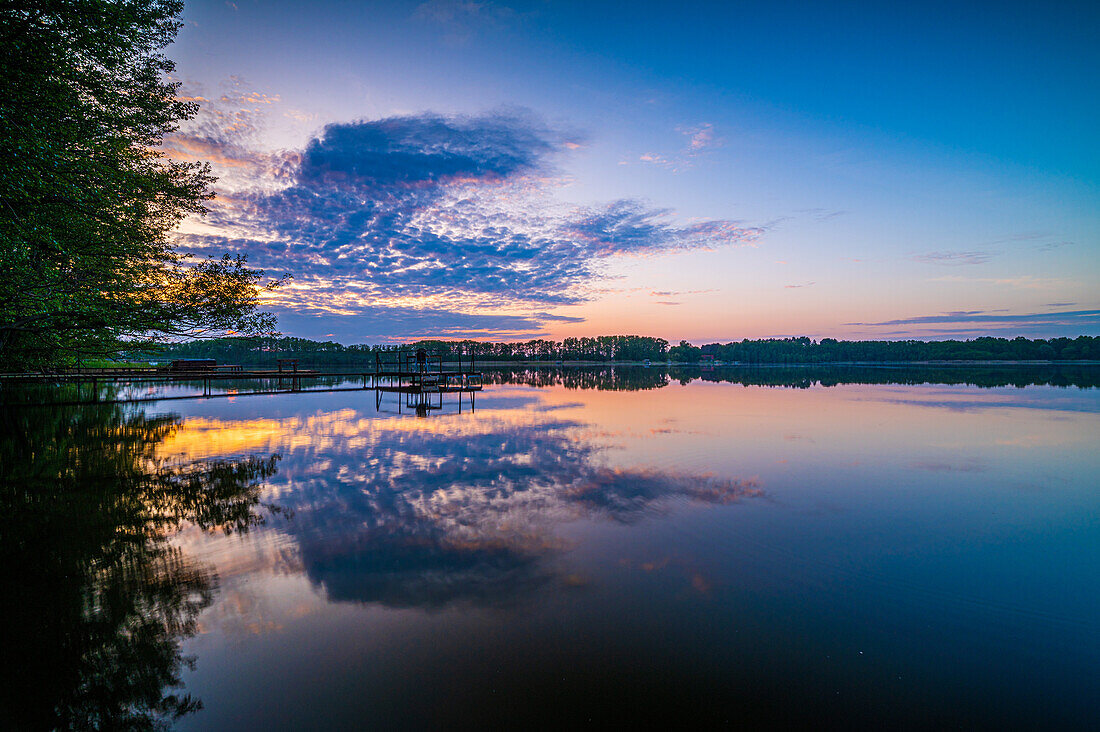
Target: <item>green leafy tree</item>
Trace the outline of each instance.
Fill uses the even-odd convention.
[[[673,347],[668,350],[669,357],[672,361],[688,363],[695,363],[699,361],[702,355],[702,349],[694,346],[686,340],[681,340],[679,345]]]
[[[158,152],[161,139],[198,111],[195,104],[177,98],[179,83],[168,78],[174,65],[161,51],[177,34],[182,1],[173,0],[0,0],[0,160],[0,356],[5,368],[56,365],[89,356],[109,356],[136,342],[153,343],[181,338],[272,332],[275,317],[257,310],[263,273],[249,268],[241,256],[192,262],[172,248],[171,233],[185,216],[203,213],[212,180],[207,164],[176,162]]]

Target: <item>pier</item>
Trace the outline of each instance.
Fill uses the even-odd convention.
[[[472,355],[466,363],[460,356],[456,364],[444,363],[441,354],[420,350],[416,352],[398,351],[395,358],[383,359],[381,354],[375,354],[375,370],[372,374],[372,380],[375,388],[381,391],[395,391],[405,393],[436,393],[450,391],[476,391],[482,389],[483,381],[481,372],[476,370]]]
[[[88,404],[130,403],[294,393],[376,390],[376,406],[381,407],[381,394],[389,392],[406,396],[407,407],[421,415],[442,408],[442,394],[457,392],[461,411],[461,394],[468,393],[471,397],[483,388],[483,374],[477,370],[473,358],[445,361],[439,353],[419,351],[399,351],[377,355],[372,368],[336,371],[299,368],[298,359],[278,359],[276,368],[249,368],[239,365],[220,365],[212,360],[178,360],[163,366],[128,368],[77,368],[35,373],[0,373],[0,385],[90,385],[91,398],[85,400],[26,402],[19,403],[65,406]],[[123,398],[100,398],[99,387],[107,384],[144,390]],[[147,394],[148,390],[157,386],[201,386],[201,394]],[[250,381],[257,382],[257,388],[249,390],[217,388]]]

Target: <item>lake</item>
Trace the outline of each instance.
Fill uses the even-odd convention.
[[[687,369],[623,368],[509,370],[489,373],[484,391],[417,407],[403,395],[348,391],[84,406],[6,407],[0,451],[3,700],[19,727],[140,724],[160,718],[181,729],[359,729],[656,724],[846,725],[1093,728],[1100,723],[1100,369]]]

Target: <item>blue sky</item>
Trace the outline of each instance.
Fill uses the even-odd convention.
[[[221,178],[210,218],[182,226],[183,242],[197,253],[239,250],[273,274],[289,271],[295,279],[272,303],[287,334],[362,343],[430,336],[501,338],[637,333],[701,341],[795,335],[869,338],[1100,335],[1100,84],[1100,9],[1094,4],[835,4],[464,2],[435,0],[425,3],[317,3],[189,2],[172,56],[185,94],[200,100],[203,112],[166,147],[176,158],[212,160]]]

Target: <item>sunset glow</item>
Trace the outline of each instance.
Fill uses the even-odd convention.
[[[644,13],[623,13],[614,5],[528,3],[509,6],[436,0],[425,3],[187,3],[184,28],[172,50],[185,97],[200,103],[200,116],[164,144],[166,154],[179,160],[208,160],[219,177],[209,216],[181,227],[179,244],[196,255],[242,252],[271,275],[295,278],[269,300],[286,335],[361,343],[435,337],[507,340],[630,332],[698,342],[801,335],[861,339],[1095,335],[1100,333],[1100,162],[1098,102],[1090,90],[1100,56],[1086,29],[1097,12],[1082,4],[1036,17],[1024,3],[999,6],[996,13],[862,6],[834,12],[825,8],[647,5]]]

